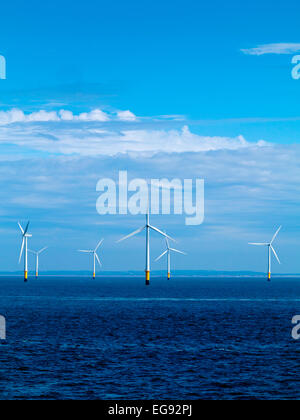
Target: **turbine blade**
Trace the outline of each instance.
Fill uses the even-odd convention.
[[[21,249],[20,255],[19,258],[19,264],[20,264],[24,249],[25,243],[25,238],[23,238]]]
[[[278,235],[280,231],[282,228],[282,226],[280,226],[278,230],[276,232],[271,241],[271,246]]]
[[[165,237],[167,248],[170,249],[169,239],[166,237]]]
[[[184,252],[171,248],[170,247],[170,251],[172,251],[186,256],[187,254]]]
[[[87,250],[78,250],[78,252],[85,253],[92,253],[95,251]]]
[[[102,266],[102,264],[96,252],[95,251],[95,256],[100,266],[101,268]]]
[[[158,257],[155,261],[155,262],[159,261],[162,257],[166,255],[168,251],[166,251]]]
[[[281,264],[280,260],[275,250],[271,244],[271,248],[279,264]]]
[[[268,246],[271,244],[263,243],[249,243],[249,245],[258,246]]]
[[[38,255],[38,253],[32,250],[28,249],[28,252],[36,255],[37,253]]]
[[[24,235],[26,235],[30,224],[30,222],[28,222],[24,232]]]
[[[18,221],[18,225],[23,235],[24,235],[24,230],[19,222]]]
[[[126,236],[118,241],[116,242],[118,243],[122,242],[140,233],[144,230],[146,226],[143,226],[143,227],[132,233]]]
[[[95,253],[97,251],[104,241],[104,239],[102,239],[98,244],[95,250]]]
[[[176,242],[176,240],[166,234],[160,230],[150,225],[149,226],[150,228],[160,234],[166,238],[172,240],[170,241]]]
[[[44,251],[48,249],[48,247],[45,247],[39,251],[38,250],[38,254],[40,254],[44,252]]]

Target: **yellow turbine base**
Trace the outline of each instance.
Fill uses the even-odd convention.
[[[97,278],[96,277],[96,274],[94,272],[93,274],[93,279]]]
[[[168,280],[170,280],[171,276],[170,272],[169,274],[168,272]]]
[[[150,284],[150,271],[146,271],[146,285],[149,286]]]
[[[24,278],[26,282],[28,279],[28,273],[26,270],[24,273]]]
[[[268,273],[268,279],[270,282],[271,278],[271,273]]]

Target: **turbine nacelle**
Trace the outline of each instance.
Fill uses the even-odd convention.
[[[22,226],[18,221],[18,225],[21,231],[23,237],[29,237],[27,233],[29,228],[30,222],[28,222],[24,230]]]
[[[34,251],[29,249],[28,251],[33,254],[38,255],[39,255],[44,252],[44,251],[48,249],[48,247],[45,247],[39,251]]]
[[[165,252],[158,257],[155,261],[157,262],[158,261],[164,256],[169,253],[170,254],[172,252],[177,253],[183,255],[187,255],[186,253],[178,250],[171,247],[170,246],[169,242],[168,237],[164,238],[166,239],[166,248],[167,248]]]
[[[277,254],[273,246],[273,244],[279,233],[282,228],[282,225],[276,232],[271,241],[272,242],[266,243],[249,243],[249,245],[258,246],[263,246],[270,247],[268,248],[272,251],[276,258],[279,264],[281,264],[281,263]]]
[[[174,242],[176,242],[176,240],[171,237],[164,232],[153,226],[149,224],[149,215],[147,215],[147,220],[146,225],[145,225],[137,230],[126,236],[117,241],[117,243],[120,243],[128,239],[137,235],[146,229],[152,230],[156,232],[165,237],[167,241],[170,240]]]

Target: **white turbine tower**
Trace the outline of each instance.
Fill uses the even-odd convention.
[[[146,286],[150,286],[150,231],[152,230],[169,239],[175,242],[174,239],[169,236],[163,232],[150,224],[150,216],[149,209],[146,216],[146,225],[145,225],[134,232],[118,241],[117,243],[119,243],[132,237],[140,233],[145,230],[146,230],[146,267],[145,271],[146,275]]]
[[[95,250],[79,250],[78,252],[90,254],[93,254],[93,279],[97,278],[96,277],[96,260],[101,268],[102,266],[102,265],[98,255],[97,252],[100,247],[104,241],[104,239],[102,239],[98,244]]]
[[[187,255],[187,254],[183,252],[176,249],[170,247],[169,241],[168,238],[164,238],[166,239],[166,246],[167,248],[165,252],[164,252],[155,260],[156,262],[166,255],[167,255],[168,269],[168,280],[170,280],[171,276],[171,254],[172,252],[181,254],[182,255]]]
[[[20,264],[22,257],[24,251],[24,281],[27,282],[28,280],[28,238],[32,237],[32,235],[30,234],[28,234],[28,230],[30,222],[28,222],[25,229],[24,230],[20,223],[18,223],[20,229],[22,234],[22,243],[20,255],[19,260],[19,262]],[[25,253],[24,250],[24,246],[25,248]]]
[[[273,244],[281,229],[282,229],[282,225],[276,232],[272,239],[270,243],[250,243],[249,245],[259,246],[263,246],[268,247],[268,281],[271,281],[271,274],[272,256],[272,251],[275,256],[279,264],[281,264],[281,263],[277,254],[273,246]]]
[[[46,249],[47,251],[47,247],[44,248],[39,251],[28,250],[28,251],[36,256],[36,279],[38,278],[39,274],[39,258],[40,254],[42,254]]]

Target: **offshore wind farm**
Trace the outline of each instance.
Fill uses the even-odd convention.
[[[118,240],[117,245],[145,231],[146,235],[145,236],[146,241],[145,246],[146,255],[145,266],[145,282],[146,286],[150,286],[151,260],[151,249],[150,232],[152,231],[158,233],[165,242],[165,249],[162,254],[157,257],[153,262],[157,262],[166,257],[167,267],[166,271],[168,280],[171,280],[171,258],[172,254],[179,254],[183,256],[187,256],[187,253],[179,250],[170,246],[170,241],[177,242],[164,231],[153,226],[150,222],[150,211],[149,208],[145,215],[146,219],[146,224],[140,228],[126,236]],[[28,234],[30,222],[27,222],[25,229],[18,221],[18,225],[22,235],[22,240],[21,249],[19,257],[19,264],[20,264],[23,256],[24,262],[24,282],[27,283],[29,270],[28,265],[28,254],[32,254],[35,258],[35,276],[37,280],[40,273],[40,257],[49,247],[44,247],[38,251],[31,250],[28,246],[28,239],[32,238],[32,234]],[[277,253],[274,248],[274,242],[282,229],[281,225],[272,238],[271,242],[259,243],[250,242],[249,245],[254,246],[265,247],[268,252],[268,264],[267,279],[269,283],[271,280],[272,256],[273,254],[280,265],[281,263]],[[99,257],[98,253],[104,242],[102,238],[98,243],[95,249],[88,250],[80,249],[76,251],[82,254],[86,254],[92,256],[92,276],[95,281],[97,272],[97,264],[102,269],[103,265]],[[254,271],[249,271],[247,276],[256,275]],[[220,276],[223,277],[225,272],[220,270]],[[79,271],[74,266],[73,271],[75,273]],[[199,271],[204,271],[199,265]],[[212,268],[211,272],[214,272],[216,276],[217,274]],[[52,271],[57,272],[53,266]],[[188,268],[185,272],[189,272]],[[105,276],[105,271],[103,273]]]

